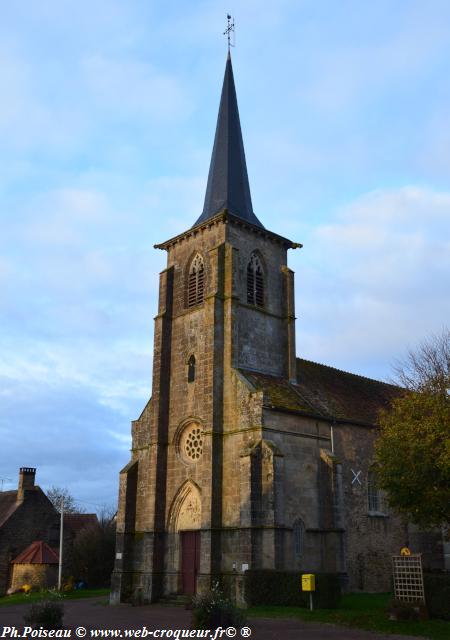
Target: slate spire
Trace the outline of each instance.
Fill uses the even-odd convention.
[[[225,208],[230,213],[260,227],[263,227],[253,211],[238,109],[232,66],[230,54],[228,52],[215,136],[208,178],[203,211],[194,226],[201,223],[214,216]]]

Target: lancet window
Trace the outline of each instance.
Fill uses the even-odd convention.
[[[295,558],[300,561],[304,554],[305,525],[302,519],[298,518],[293,525],[293,532],[294,552]]]
[[[264,278],[262,266],[257,254],[253,253],[250,258],[247,268],[247,303],[261,307],[264,307]]]
[[[205,278],[204,261],[200,254],[196,254],[191,263],[188,276],[187,299],[187,306],[192,307],[203,302],[204,298],[204,284]]]
[[[369,513],[376,513],[380,514],[384,513],[385,509],[385,503],[383,491],[378,487],[377,470],[374,464],[368,471],[367,485],[368,497],[368,509]]]
[[[196,363],[195,356],[191,355],[188,362],[188,383],[193,382],[195,381],[196,369]]]

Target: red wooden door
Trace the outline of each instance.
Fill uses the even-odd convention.
[[[181,560],[182,582],[182,587],[184,595],[194,595],[196,591],[196,579],[199,568],[200,552],[200,531],[185,531],[181,533]]]

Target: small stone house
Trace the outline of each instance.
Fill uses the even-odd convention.
[[[41,541],[45,543],[51,548],[57,548],[59,544],[60,518],[59,514],[40,487],[35,484],[36,468],[22,467],[19,472],[18,490],[0,492],[0,596],[6,593],[11,584],[13,561],[34,542]],[[65,560],[70,560],[70,553],[72,537],[71,531],[67,528],[64,536]]]
[[[20,589],[25,585],[28,585],[35,589],[49,588],[56,587],[58,583],[59,554],[43,541],[35,541],[12,561],[12,571],[10,591],[14,593]]]

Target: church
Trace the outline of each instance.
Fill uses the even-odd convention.
[[[112,604],[128,600],[138,592],[143,602],[152,602],[166,595],[204,593],[216,576],[243,576],[248,568],[339,573],[343,586],[350,590],[376,591],[389,590],[391,555],[409,543],[406,523],[389,511],[377,486],[373,448],[378,410],[387,406],[398,390],[390,385],[296,357],[294,274],[288,266],[287,251],[302,246],[265,228],[253,210],[231,61],[228,54],[203,210],[199,218],[183,233],[154,247],[167,252],[167,267],[160,273],[158,310],[155,319],[152,395],[139,418],[132,422],[131,460],[120,473],[116,559],[112,582]]]

